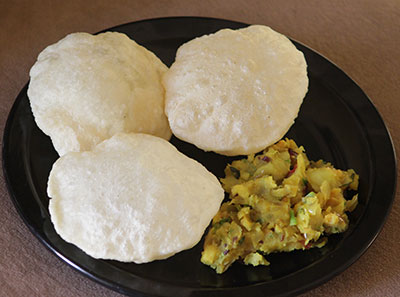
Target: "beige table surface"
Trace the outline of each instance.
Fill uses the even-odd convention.
[[[124,1],[76,1],[26,0],[12,1],[0,0],[0,125],[2,133],[10,109],[17,95],[28,79],[28,73],[38,54],[44,47],[58,40],[71,32],[84,31],[93,33],[120,24],[143,19],[167,16],[208,16],[253,23],[265,24],[317,50],[336,64],[355,80],[372,100],[383,117],[391,133],[397,150],[400,144],[400,109],[399,105],[400,93],[400,0],[369,0],[337,1],[331,0],[287,1],[283,0],[271,1],[231,0],[215,1],[146,1],[142,0]],[[0,180],[0,296],[122,296],[82,276],[53,255],[33,236],[21,220],[11,202],[3,176]],[[392,211],[380,235],[364,255],[343,273],[321,286],[303,295],[308,296],[400,296],[400,198],[397,192]]]

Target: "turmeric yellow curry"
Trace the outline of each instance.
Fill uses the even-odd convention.
[[[306,249],[325,246],[327,240],[326,235],[343,232],[348,228],[348,218],[345,212],[354,210],[357,204],[357,195],[353,196],[351,200],[346,200],[343,194],[346,189],[357,190],[358,186],[358,176],[352,168],[346,171],[335,169],[331,164],[321,160],[316,162],[308,160],[303,147],[298,147],[293,140],[285,139],[267,148],[259,155],[249,155],[246,159],[234,161],[226,167],[225,172],[226,176],[221,181],[224,188],[229,195],[229,201],[222,204],[220,209],[213,219],[212,224],[206,237],[201,259],[203,263],[215,269],[217,273],[223,273],[235,260],[242,260],[245,264],[258,265],[270,265],[264,256],[270,253],[283,251],[287,252],[298,249]]]

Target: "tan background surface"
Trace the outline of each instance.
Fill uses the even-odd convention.
[[[42,0],[10,1],[0,0],[0,126],[2,134],[8,113],[15,98],[28,79],[28,73],[38,54],[44,47],[60,39],[70,32],[81,31],[94,32],[123,23],[149,18],[168,16],[210,16],[252,23],[266,24],[322,53],[350,75],[361,87],[372,100],[382,115],[392,135],[394,143],[398,150],[400,143],[399,108],[400,83],[400,0],[310,1],[267,1],[235,0],[213,1],[146,1],[142,0],[126,1],[46,1]],[[31,234],[14,209],[7,192],[3,177],[0,182],[0,296],[121,296],[82,276],[55,257]],[[366,253],[353,265],[343,273],[320,287],[308,292],[304,296],[400,296],[400,259],[399,255],[400,233],[400,197],[397,193],[392,211],[380,235]]]

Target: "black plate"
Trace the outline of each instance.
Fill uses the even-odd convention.
[[[324,159],[343,169],[354,168],[360,176],[359,205],[350,216],[350,227],[344,234],[332,236],[325,248],[287,253],[279,253],[268,256],[271,265],[267,267],[248,267],[236,262],[225,274],[218,275],[210,268],[200,263],[202,242],[190,250],[184,251],[168,259],[140,265],[93,259],[74,246],[65,242],[56,234],[49,217],[46,184],[50,169],[57,156],[48,137],[39,130],[34,121],[27,96],[27,87],[25,86],[14,103],[5,128],[3,144],[3,168],[11,197],[23,220],[40,241],[65,262],[92,279],[117,291],[135,296],[277,296],[299,293],[321,284],[341,272],[360,257],[373,241],[381,229],[390,210],[396,186],[396,161],[390,136],[377,110],[358,86],[343,72],[324,58],[301,44],[293,42],[305,55],[308,64],[309,80],[309,90],[297,119],[287,135],[305,147],[311,159]],[[172,64],[178,46],[195,37],[214,32],[222,28],[239,28],[247,25],[241,23],[217,19],[185,17],[147,20],[123,25],[106,30],[123,32],[157,54],[168,65]],[[173,138],[172,142],[184,153],[198,160],[219,177],[223,175],[223,169],[230,158],[200,151],[193,146]]]

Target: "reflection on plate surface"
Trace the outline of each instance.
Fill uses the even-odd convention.
[[[353,168],[360,176],[359,204],[354,212],[349,214],[350,226],[345,233],[331,236],[326,246],[320,249],[271,254],[267,258],[272,264],[267,267],[251,267],[236,263],[224,274],[218,275],[210,268],[200,262],[203,241],[190,250],[184,251],[168,259],[145,264],[124,263],[93,259],[76,247],[63,241],[56,233],[49,218],[46,189],[47,179],[52,165],[58,156],[52,146],[50,139],[39,130],[32,116],[25,86],[14,103],[7,122],[3,139],[3,169],[11,197],[19,213],[27,225],[43,244],[63,260],[90,278],[117,291],[134,296],[245,296],[281,296],[299,293],[317,286],[341,272],[359,258],[377,236],[390,210],[396,187],[396,161],[390,136],[380,116],[373,105],[359,87],[337,67],[313,51],[302,45],[294,42],[298,49],[304,53],[308,64],[309,90],[295,123],[286,135],[305,147],[311,160],[325,159],[341,169]],[[193,38],[225,28],[239,28],[247,25],[242,23],[210,18],[178,17],[148,20],[126,24],[106,30],[123,32],[153,52],[168,66],[173,62],[177,48],[183,43]],[[202,163],[218,177],[223,177],[223,169],[232,158],[204,152],[191,145],[173,137],[171,141],[180,151]]]

